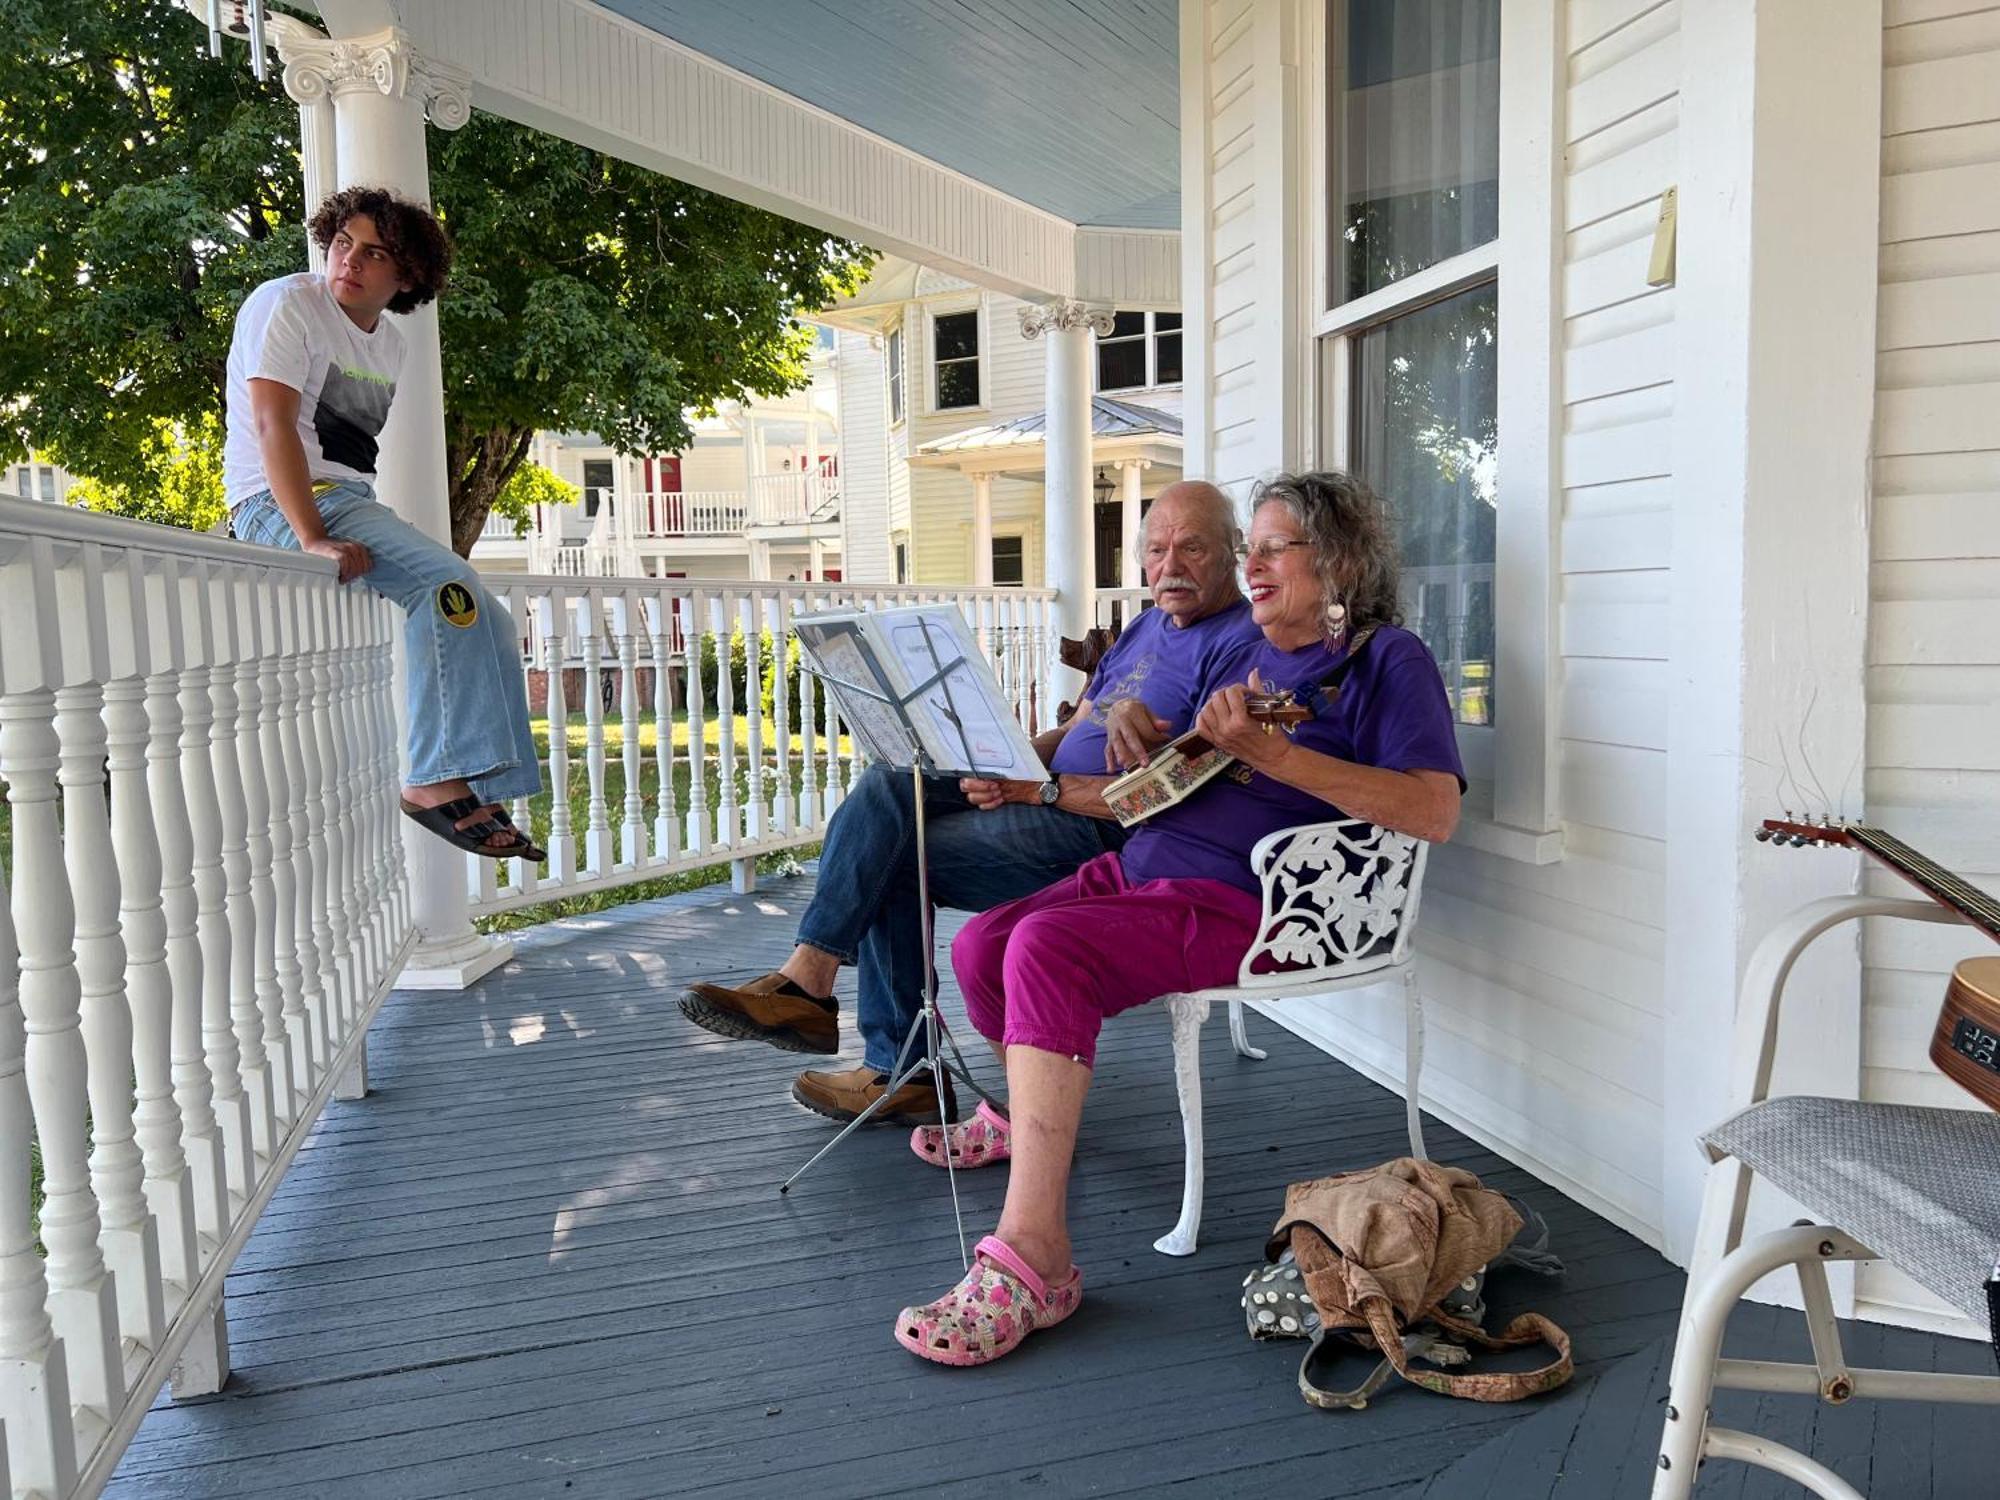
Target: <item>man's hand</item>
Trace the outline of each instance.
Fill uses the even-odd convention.
[[[1107,773],[1130,769],[1147,761],[1152,751],[1167,742],[1171,729],[1170,722],[1156,717],[1140,699],[1121,700],[1109,709],[1106,719],[1105,765]]]
[[[1038,802],[1039,782],[1027,780],[1002,780],[986,778],[962,778],[958,786],[974,807],[982,811],[991,811],[1009,803],[1033,804]]]
[[[1253,671],[1247,685],[1230,685],[1214,694],[1198,715],[1195,728],[1211,745],[1256,769],[1267,770],[1290,751],[1290,737],[1251,718],[1245,706],[1245,695],[1263,691],[1259,675]]]
[[[339,583],[345,584],[364,575],[372,568],[372,556],[364,545],[353,541],[324,536],[301,543],[301,551],[334,561],[339,570]]]

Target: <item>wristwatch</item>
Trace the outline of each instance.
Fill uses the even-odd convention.
[[[1057,805],[1060,795],[1059,779],[1053,777],[1039,784],[1037,791],[1037,799],[1040,805],[1047,807]]]

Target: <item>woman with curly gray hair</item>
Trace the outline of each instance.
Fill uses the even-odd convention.
[[[1464,785],[1452,715],[1438,667],[1421,640],[1396,624],[1395,535],[1384,506],[1359,479],[1334,472],[1278,476],[1259,490],[1243,559],[1253,619],[1262,633],[1216,667],[1196,729],[1237,763],[1191,796],[1144,821],[1120,851],[1100,856],[1040,892],[985,912],[963,928],[951,948],[969,1019],[1005,1062],[1011,1106],[1004,1117],[985,1103],[971,1122],[921,1128],[911,1144],[928,1162],[1013,1163],[1001,1219],[963,1280],[940,1299],[902,1310],[894,1334],[915,1355],[950,1366],[986,1363],[1068,1316],[1080,1302],[1083,1278],[1072,1262],[1065,1207],[1069,1168],[1103,1019],[1168,992],[1195,992],[1232,982],[1260,924],[1260,893],[1250,854],[1265,835],[1343,814],[1433,842],[1454,832]],[[1249,715],[1248,694],[1324,686],[1314,717],[1277,736]]]

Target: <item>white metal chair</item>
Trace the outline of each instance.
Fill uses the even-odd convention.
[[[1806,1454],[1754,1434],[1710,1425],[1710,1400],[1715,1388],[1814,1394],[1834,1405],[1859,1397],[2000,1405],[2000,1376],[1850,1368],[1844,1358],[1825,1266],[1838,1261],[1886,1260],[1977,1320],[1984,1318],[1982,1282],[2000,1249],[2000,1114],[1795,1096],[1769,1099],[1782,990],[1797,957],[1814,938],[1837,924],[1870,915],[1952,923],[1959,918],[1926,902],[1847,895],[1815,902],[1788,917],[1761,942],[1746,971],[1737,1018],[1732,1084],[1736,1113],[1701,1138],[1711,1161],[1670,1378],[1654,1500],[1687,1500],[1704,1458],[1732,1458],[1781,1473],[1826,1500],[1866,1500],[1851,1484]],[[1797,1270],[1814,1356],[1813,1364],[1720,1358],[1724,1325],[1737,1300],[1761,1277],[1788,1264]],[[1760,1175],[1805,1208],[1813,1219],[1742,1241],[1752,1174]]]
[[[1257,939],[1241,961],[1237,985],[1162,996],[1171,1024],[1186,1153],[1183,1208],[1178,1224],[1154,1244],[1161,1253],[1186,1257],[1196,1250],[1204,1187],[1203,1125],[1199,1033],[1214,1003],[1229,1002],[1232,1045],[1241,1056],[1261,1061],[1266,1054],[1248,1043],[1242,1010],[1245,1000],[1270,1001],[1382,984],[1400,974],[1405,990],[1407,1045],[1405,1092],[1411,1154],[1425,1158],[1419,1103],[1423,1034],[1421,999],[1415,981],[1412,943],[1428,844],[1361,820],[1351,819],[1284,829],[1259,841],[1250,858],[1262,886],[1263,911]]]

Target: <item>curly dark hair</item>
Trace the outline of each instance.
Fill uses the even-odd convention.
[[[446,287],[453,251],[441,224],[427,208],[399,197],[385,188],[354,186],[328,196],[313,215],[308,225],[315,244],[324,252],[348,220],[358,215],[370,218],[383,245],[394,258],[401,276],[411,282],[410,290],[399,292],[388,304],[389,311],[404,315],[435,299]]]
[[[1326,629],[1329,637],[1377,624],[1402,624],[1398,593],[1400,566],[1398,540],[1388,505],[1363,480],[1344,471],[1326,471],[1278,475],[1260,484],[1253,497],[1252,513],[1266,504],[1282,504],[1299,523],[1313,547],[1314,563],[1328,608],[1344,605],[1345,617],[1337,627],[1330,618]]]

